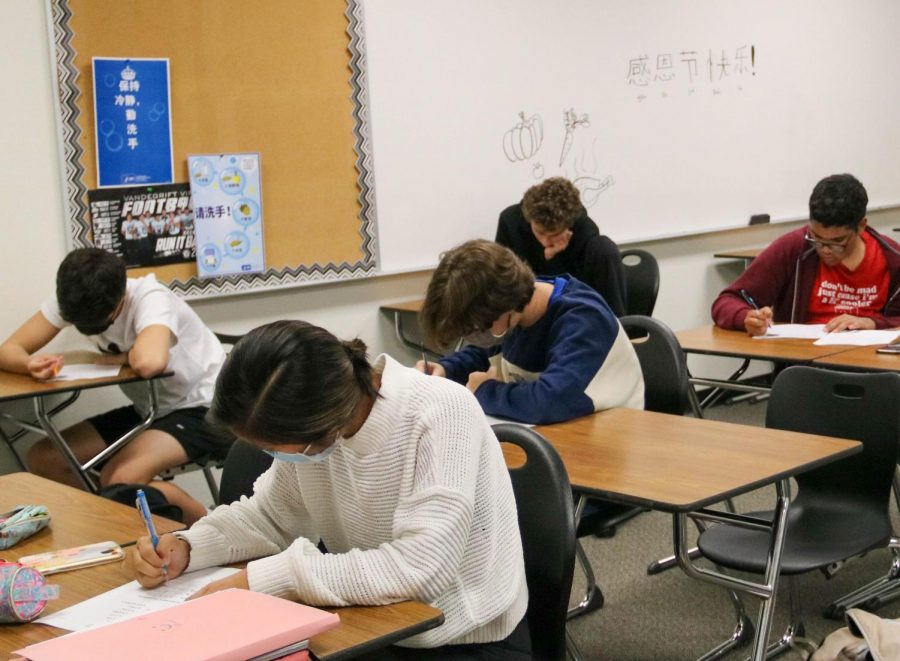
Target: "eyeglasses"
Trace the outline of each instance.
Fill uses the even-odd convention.
[[[848,248],[849,244],[853,238],[853,234],[848,235],[842,242],[838,242],[824,241],[816,238],[807,231],[804,237],[805,241],[818,250],[827,249],[837,255],[843,254]]]

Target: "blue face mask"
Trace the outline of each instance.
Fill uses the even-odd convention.
[[[317,463],[323,461],[333,452],[336,447],[336,442],[321,451],[312,455],[305,454],[311,446],[307,446],[303,453],[287,453],[270,450],[262,450],[267,454],[279,460],[291,463],[300,464]]]

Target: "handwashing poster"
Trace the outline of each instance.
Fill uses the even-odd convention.
[[[174,171],[172,149],[169,62],[168,58],[111,58],[93,57],[92,64],[94,89],[95,129],[98,181],[99,187],[130,186],[172,183]]]
[[[196,238],[196,255],[199,277],[203,278],[263,272],[265,268],[261,196],[260,160],[258,152],[232,154],[196,155],[187,156],[191,190],[193,200]]]

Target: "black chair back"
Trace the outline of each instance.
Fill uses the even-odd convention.
[[[221,344],[226,346],[229,350],[234,345],[243,337],[243,334],[228,334],[224,333],[214,332],[214,334]]]
[[[253,485],[257,478],[271,466],[273,458],[260,450],[240,440],[236,440],[232,445],[224,462],[219,488],[219,504],[229,504],[253,493]]]
[[[640,362],[645,384],[645,410],[680,415],[690,409],[697,417],[701,417],[699,406],[689,380],[689,374],[684,353],[674,333],[661,321],[646,316],[631,315],[620,318],[620,322],[631,341]]]
[[[528,621],[532,641],[533,659],[561,661],[566,657],[566,616],[573,575],[575,552],[574,510],[570,485],[564,465],[553,447],[539,434],[521,425],[504,423],[495,425],[493,429],[499,441],[517,446],[525,452],[525,461],[523,465],[510,468],[510,475],[516,500],[524,555],[526,578],[529,592]]]
[[[835,507],[840,511],[851,506],[855,508],[862,506],[879,515],[886,533],[890,533],[888,513],[890,492],[896,465],[900,432],[900,375],[893,373],[860,374],[800,366],[793,366],[781,372],[774,382],[767,411],[766,426],[786,430],[839,437],[864,442],[864,452],[797,476],[798,496],[791,508],[792,512],[810,508]]]
[[[660,274],[657,259],[650,253],[641,249],[628,249],[621,252],[625,276],[625,315],[635,315],[652,316],[658,294],[660,281]]]

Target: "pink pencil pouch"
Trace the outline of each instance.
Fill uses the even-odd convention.
[[[59,585],[48,585],[43,575],[35,569],[12,562],[0,562],[0,623],[18,623],[32,621],[42,612],[48,600],[54,599],[59,596]]]
[[[20,505],[9,511],[0,514],[0,550],[7,549],[44,528],[50,523],[50,513],[44,505]]]

